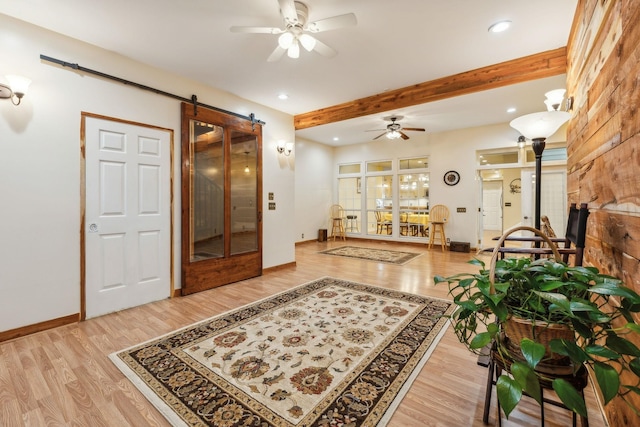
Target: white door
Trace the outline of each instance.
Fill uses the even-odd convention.
[[[541,216],[546,215],[549,219],[551,225],[557,236],[564,236],[566,230],[567,210],[566,170],[543,170],[541,182]]]
[[[483,230],[502,231],[502,195],[503,181],[483,181]]]
[[[170,229],[171,225],[170,176],[171,155],[170,150],[170,135],[168,131],[90,117],[85,117],[86,194],[85,235],[85,282],[86,318],[93,317],[169,297],[170,291]]]
[[[534,214],[535,192],[534,188],[535,184],[535,171],[531,169],[523,169],[521,172],[521,203],[522,225],[533,227],[534,225]]]
[[[566,187],[566,170],[543,170],[541,178],[541,210],[540,214],[548,216],[552,227],[558,236],[564,236],[566,225],[567,212]],[[535,181],[536,179],[534,170],[522,170],[521,175],[522,186],[521,199],[522,205],[523,225],[534,226],[535,218],[534,206],[535,204]]]

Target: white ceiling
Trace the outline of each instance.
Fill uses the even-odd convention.
[[[229,26],[259,26],[282,27],[277,0],[0,0],[0,12],[121,54],[147,64],[197,80],[275,109],[294,115],[533,54],[566,46],[577,0],[364,0],[302,0],[308,5],[310,22],[346,13],[355,13],[358,22],[356,26],[316,34],[317,38],[338,51],[338,56],[328,58],[302,50],[299,59],[284,58],[274,63],[265,61],[277,44],[277,35],[230,33]],[[519,115],[544,110],[544,92],[565,85],[563,75],[394,111],[298,131],[298,136],[333,145],[366,142],[379,134],[365,130],[385,128],[382,118],[391,114],[403,115],[402,125],[406,127],[423,127],[432,132],[508,121]],[[504,19],[512,20],[512,29],[496,35],[487,31],[491,24]],[[288,100],[277,99],[280,92],[289,94]],[[517,107],[517,113],[506,114],[507,107]],[[332,141],[334,136],[341,137],[339,142]],[[73,62],[76,58],[59,58]]]

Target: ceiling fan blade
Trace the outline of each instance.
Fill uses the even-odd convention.
[[[423,128],[409,128],[403,127],[402,130],[409,131],[418,131],[423,132],[426,130]]]
[[[274,27],[264,27],[242,26],[230,26],[230,31],[234,33],[251,33],[274,34],[280,34],[284,32],[282,29]]]
[[[332,57],[336,55],[337,53],[334,49],[325,44],[319,40],[316,39],[314,50],[323,56],[328,57]]]
[[[267,62],[275,62],[279,60],[284,54],[287,50],[282,48],[278,45],[270,55],[267,60]]]
[[[291,24],[295,25],[298,21],[298,17],[294,2],[294,0],[278,0],[279,5],[281,14],[287,24]]]
[[[307,30],[314,33],[319,32],[332,30],[357,25],[357,20],[355,14],[351,13],[348,14],[340,15],[320,20],[307,24],[306,29]]]
[[[401,131],[399,131],[400,134],[402,139],[407,140],[410,138],[410,137]]]
[[[386,131],[384,132],[383,133],[379,135],[372,139],[375,140],[385,135],[386,135],[387,132]]]

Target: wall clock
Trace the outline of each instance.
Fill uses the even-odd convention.
[[[458,172],[454,171],[449,171],[444,174],[444,182],[448,185],[453,186],[457,184],[460,180],[460,176]]]

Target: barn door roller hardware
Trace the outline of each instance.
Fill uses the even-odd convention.
[[[255,124],[265,125],[264,121],[255,119],[255,115],[251,112],[250,116],[246,116],[202,103],[197,101],[197,97],[194,93],[191,98],[187,98],[164,91],[108,74],[81,66],[76,63],[71,63],[47,56],[41,54],[39,59],[46,61],[86,73],[91,74],[127,85],[133,86],[143,90],[149,91],[161,95],[185,102],[192,103],[194,107],[194,115],[197,115],[197,107],[200,106],[250,121],[255,131]]]

